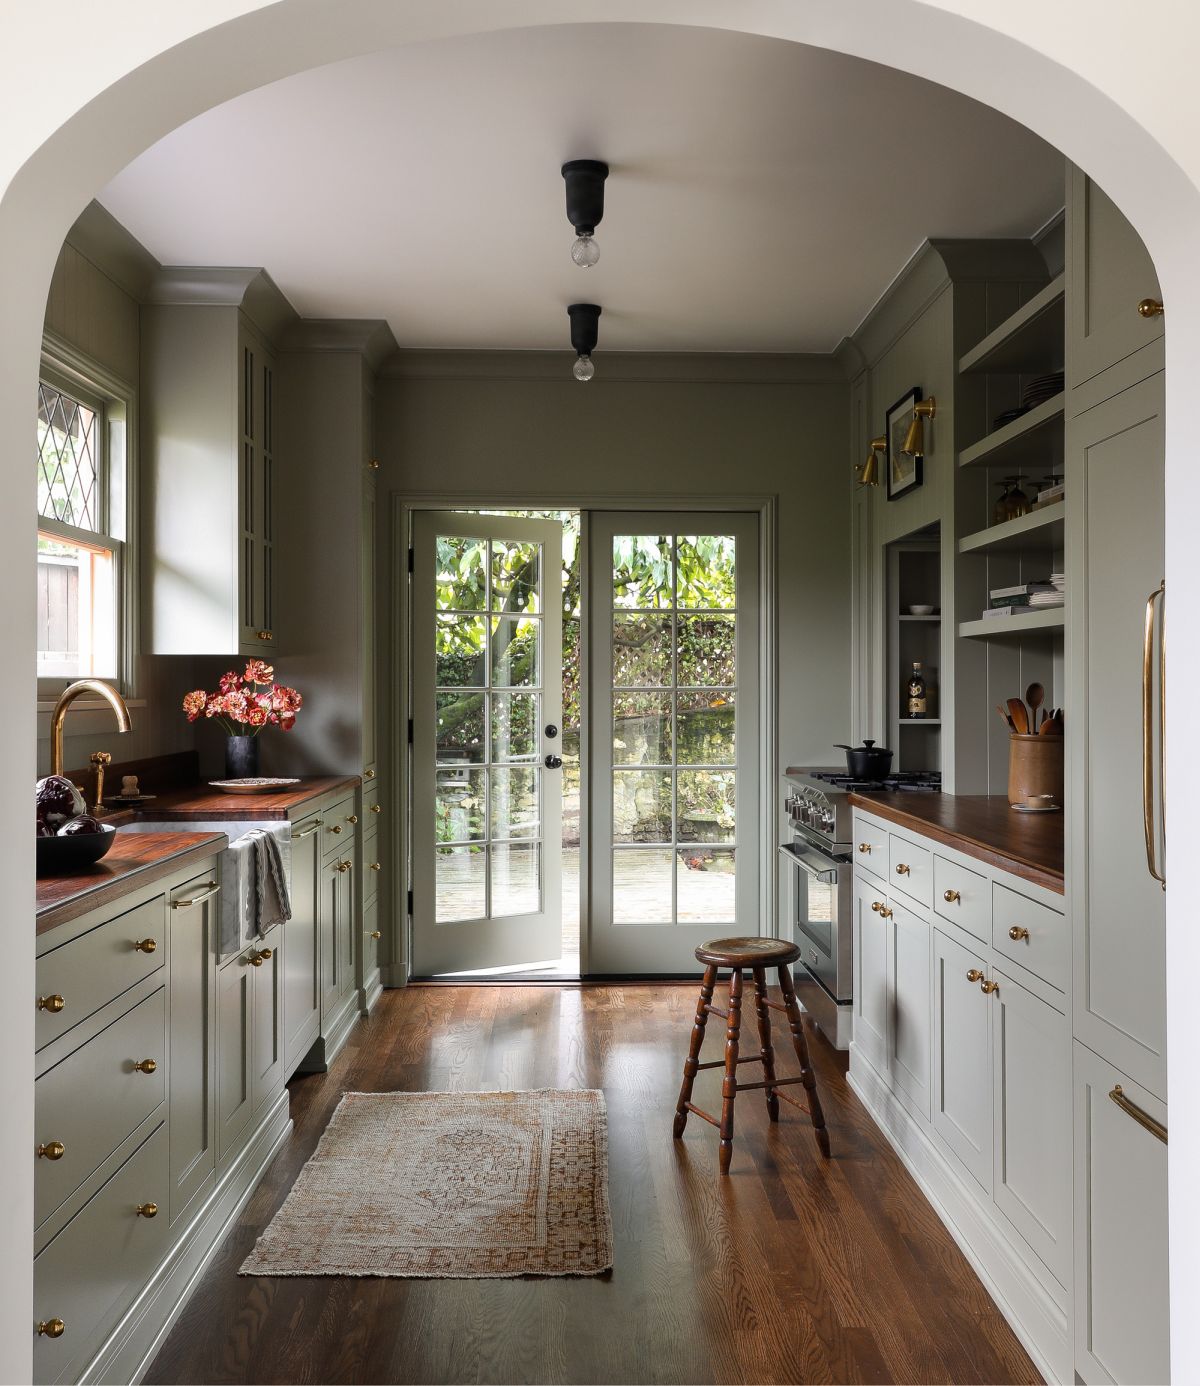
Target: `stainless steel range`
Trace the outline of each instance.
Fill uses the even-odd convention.
[[[792,837],[779,848],[785,867],[781,906],[781,937],[791,937],[801,950],[801,959],[793,968],[797,994],[831,1043],[840,1050],[848,1048],[851,1037],[853,990],[852,868],[852,811],[849,793],[888,790],[924,792],[940,790],[940,774],[901,772],[882,781],[860,781],[835,768],[789,768],[785,777],[788,792],[784,807]]]

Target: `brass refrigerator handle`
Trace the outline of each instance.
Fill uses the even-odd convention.
[[[1134,1103],[1125,1095],[1120,1084],[1116,1084],[1107,1096],[1124,1112],[1163,1143],[1168,1144],[1168,1132],[1167,1127]]]
[[[1144,833],[1148,871],[1165,891],[1165,877],[1158,868],[1155,835],[1153,801],[1154,790],[1153,753],[1153,647],[1155,602],[1165,594],[1165,582],[1161,582],[1149,596],[1146,605],[1142,668],[1142,778]],[[1165,706],[1165,696],[1162,684],[1165,654],[1160,657],[1160,719]],[[1162,802],[1162,766],[1160,761],[1160,806]],[[1160,731],[1160,753],[1162,736]]]

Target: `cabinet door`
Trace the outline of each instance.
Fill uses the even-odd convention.
[[[1136,1108],[1165,1125],[1166,1106],[1130,1078],[1077,1042],[1074,1047],[1075,1197],[1075,1363],[1077,1378],[1089,1384],[1169,1381],[1167,1145],[1109,1098],[1117,1085]]]
[[[215,1004],[217,911],[220,897],[213,892],[218,880],[206,873],[171,891],[170,902],[169,1129],[170,1221],[173,1225],[216,1166],[217,1151],[216,1008]]]
[[[378,930],[378,897],[368,901],[364,907],[362,936],[363,940],[362,969],[362,983],[364,990],[372,983],[378,970],[378,961],[379,941],[373,936]]]
[[[239,1138],[246,1129],[252,1113],[252,969],[246,952],[222,966],[217,972],[218,1140],[218,1157],[224,1161],[237,1147]]]
[[[319,915],[321,899],[320,820],[314,817],[298,824],[292,834],[291,857],[291,893],[292,915],[285,925],[283,972],[285,1035],[285,1071],[289,1076],[317,1038],[320,1028],[321,986],[321,941]]]
[[[855,876],[853,890],[855,966],[853,1043],[880,1073],[886,1075],[888,1071],[888,949],[889,934],[886,917],[881,912],[888,906],[885,894],[867,878]]]
[[[930,925],[924,917],[889,897],[892,915],[887,921],[890,936],[888,952],[889,1040],[889,1065],[893,1086],[904,1093],[927,1121],[930,1113]]]
[[[332,858],[323,864],[320,921],[322,1018],[333,1015],[348,986],[346,975],[347,931],[352,927],[351,886],[352,868],[346,864],[348,858]],[[354,979],[351,966],[350,983]]]
[[[363,488],[360,543],[361,563],[361,592],[362,708],[362,766],[366,768],[374,767],[377,757],[375,703],[376,699],[375,562],[376,490],[373,473],[369,472]]]
[[[283,925],[275,925],[251,953],[254,960],[251,965],[253,994],[252,1007],[252,1105],[255,1110],[283,1085],[284,1042],[283,979],[284,968],[283,945]]]
[[[992,1092],[990,1062],[990,998],[981,991],[980,980],[987,970],[984,960],[935,928],[933,948],[933,1042],[934,1046],[932,1123],[934,1131],[985,1189],[990,1191],[992,1178]]]
[[[1078,692],[1070,711],[1074,728],[1067,750],[1071,767],[1068,833],[1074,940],[1074,1035],[1162,1098],[1166,1090],[1165,896],[1146,864],[1142,795],[1142,710],[1143,644],[1148,597],[1158,586],[1164,571],[1164,444],[1161,376],[1156,376],[1079,416],[1069,426],[1068,481],[1072,507],[1082,506],[1084,533],[1076,526],[1068,583],[1084,610],[1072,621],[1071,684]],[[1157,737],[1152,762],[1157,772]]]
[[[339,953],[339,996],[344,999],[357,985],[357,965],[361,947],[361,918],[353,858],[347,857],[351,864],[350,869],[341,875],[337,922],[335,927],[337,948]]]
[[[1069,1285],[1071,1250],[1070,1038],[1067,1017],[1004,973],[996,972],[993,979],[1000,985],[990,997],[993,1047],[994,1199],[997,1206],[1063,1286]]]
[[[241,642],[244,652],[270,648],[273,637],[274,557],[273,505],[274,465],[274,401],[275,359],[261,339],[241,320],[239,326],[239,529],[239,598],[241,610]]]
[[[1069,378],[1076,387],[1163,334],[1163,317],[1142,318],[1137,309],[1141,299],[1158,298],[1160,291],[1153,263],[1137,232],[1098,186],[1079,169],[1072,169],[1068,213],[1068,263],[1071,280],[1068,301],[1071,312]]]

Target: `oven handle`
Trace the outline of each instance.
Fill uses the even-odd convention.
[[[838,880],[838,869],[836,864],[832,864],[829,859],[814,851],[809,851],[791,844],[781,844],[778,852],[794,865],[801,867],[806,873],[823,883],[836,884]]]

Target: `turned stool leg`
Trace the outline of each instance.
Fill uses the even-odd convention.
[[[752,969],[755,992],[755,1003],[765,1086],[764,1090],[769,1118],[772,1122],[779,1121],[779,1099],[772,1086],[776,1078],[769,1012],[767,1001],[767,986],[764,967],[756,966]]]
[[[809,1108],[819,1148],[827,1159],[830,1155],[830,1144],[807,1044],[802,1025],[801,1015],[795,994],[789,967],[781,964],[778,968],[779,981],[789,1022],[795,1051],[801,1067],[802,1082],[808,1097]]]
[[[722,1109],[720,1127],[719,1167],[722,1175],[728,1174],[732,1158],[734,1118],[734,1106],[736,1095],[742,989],[742,969],[736,965],[731,973],[725,1053],[725,1069],[722,1090]]]
[[[685,1128],[695,1077],[698,1067],[708,1014],[708,1007],[711,1002],[718,970],[716,966],[708,965],[705,970],[700,990],[695,1019],[691,1037],[689,1053],[684,1066],[684,1075],[674,1121],[673,1132],[675,1138],[681,1137]]]

